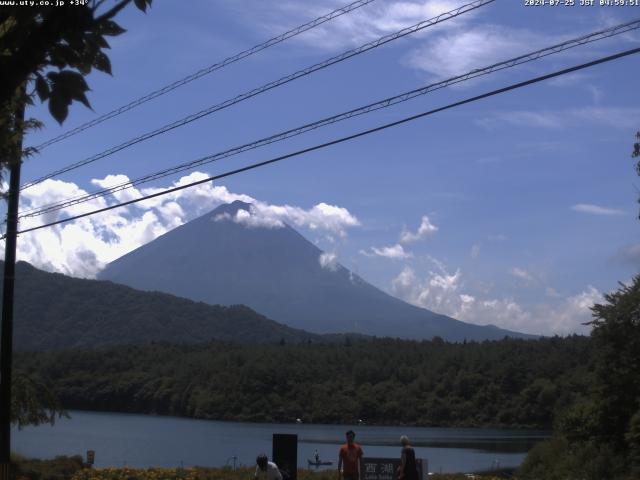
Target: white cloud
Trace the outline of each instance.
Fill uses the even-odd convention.
[[[342,237],[346,236],[346,229],[360,225],[359,221],[347,209],[323,203],[318,204],[308,210],[298,207],[287,205],[272,205],[252,199],[244,200],[252,203],[249,211],[240,208],[232,218],[228,213],[216,215],[216,221],[231,220],[249,227],[258,228],[283,228],[286,222],[297,227],[303,227],[315,231],[322,231]],[[334,235],[327,235],[328,240],[335,243]]]
[[[592,204],[576,204],[571,207],[571,209],[578,212],[590,214],[595,215],[603,215],[607,216],[618,215],[623,215],[626,213],[621,210],[604,207]]]
[[[415,242],[419,240],[425,239],[434,234],[438,231],[438,227],[432,224],[427,216],[422,216],[421,223],[416,233],[414,233],[407,230],[403,230],[400,236],[400,242],[404,243],[408,243]]]
[[[283,220],[298,227],[304,227],[314,230],[326,231],[344,237],[348,228],[360,226],[359,220],[345,208],[327,204],[323,202],[316,205],[309,210],[305,210],[301,208],[287,205],[282,206],[268,205],[260,202],[255,204],[257,213],[264,215],[270,215],[277,216]]]
[[[325,50],[337,50],[357,46],[449,11],[464,4],[462,0],[434,0],[406,1],[392,2],[376,2],[336,18],[297,37],[295,41],[302,42],[308,47]],[[263,27],[271,34],[281,33],[294,25],[325,14],[343,4],[338,1],[295,2],[278,2],[262,6],[262,2],[256,4],[256,8],[265,10],[260,16]],[[464,25],[476,15],[477,11],[471,11],[454,19],[443,22],[438,29],[448,29]],[[427,28],[423,33],[413,34],[418,38],[429,33]]]
[[[636,120],[640,115],[640,109],[631,107],[613,107],[591,106],[587,107],[558,110],[516,110],[508,112],[501,112],[476,120],[477,124],[488,129],[494,129],[509,125],[519,127],[533,128],[562,129],[588,126],[600,126],[619,129],[636,128]]]
[[[328,252],[323,252],[319,257],[319,262],[322,268],[332,271],[336,271],[338,267],[337,254]]]
[[[361,250],[360,253],[366,256],[377,256],[392,259],[407,259],[413,257],[412,253],[405,251],[402,245],[396,244],[392,246],[378,248],[376,247],[371,247],[369,251]]]
[[[478,244],[474,244],[471,249],[470,254],[472,259],[476,259],[479,257],[480,253],[481,246]]]
[[[574,295],[562,298],[552,288],[554,303],[542,303],[525,308],[513,298],[483,298],[466,292],[462,274],[458,268],[455,273],[445,272],[431,272],[424,278],[420,278],[411,267],[405,267],[397,277],[392,280],[391,289],[393,294],[412,304],[471,323],[482,325],[492,324],[503,328],[525,333],[548,335],[558,334],[563,335],[574,333],[588,333],[591,328],[582,324],[591,320],[590,307],[595,303],[602,301],[602,294],[592,286],[588,286],[585,290]]]
[[[244,225],[250,228],[267,228],[269,229],[284,228],[285,225],[283,221],[276,217],[268,215],[262,215],[258,213],[258,209],[252,206],[250,211],[239,209],[233,218],[234,222]]]
[[[601,303],[604,299],[602,294],[593,286],[588,286],[585,290],[575,295],[567,297],[557,308],[548,309],[548,322],[553,333],[566,334],[574,332],[581,333],[589,333],[590,327],[581,324],[591,321],[593,319],[590,307],[597,303]]]
[[[21,235],[17,253],[18,259],[27,261],[40,268],[81,277],[93,277],[106,264],[169,231],[223,204],[239,200],[252,204],[251,213],[241,209],[234,218],[217,218],[218,221],[228,219],[255,228],[273,228],[283,226],[285,221],[297,227],[344,237],[347,229],[361,224],[346,208],[320,203],[309,209],[286,205],[272,205],[242,194],[235,194],[224,187],[206,183],[73,221]],[[32,218],[23,218],[20,225],[23,229],[36,226],[115,204],[125,200],[165,191],[171,188],[207,178],[205,173],[194,172],[163,188],[154,187],[118,192],[115,196],[95,198],[82,205],[69,206],[59,211]],[[72,183],[49,179],[24,191],[21,196],[21,212],[88,193]],[[127,182],[128,178],[123,175],[111,175],[101,179],[94,179],[92,183],[101,187]]]
[[[119,174],[117,175],[108,175],[102,179],[92,179],[90,183],[103,189],[107,189],[129,183],[130,179],[125,175]],[[113,197],[119,202],[124,202],[136,199],[141,197],[139,190],[132,188],[130,189],[124,189],[113,194]]]
[[[513,276],[523,281],[527,286],[535,282],[534,277],[526,270],[518,267],[514,267],[508,272]]]
[[[426,72],[438,79],[451,77],[529,52],[542,45],[543,41],[549,43],[549,38],[543,38],[537,33],[522,29],[518,29],[495,25],[480,25],[472,28],[458,29],[446,35],[442,35],[415,51],[409,56],[408,65]]]
[[[392,292],[397,296],[410,303],[441,313],[447,314],[456,318],[462,316],[464,303],[461,299],[459,291],[461,287],[461,273],[459,269],[454,274],[431,272],[426,280],[420,280],[413,269],[406,266],[402,271],[392,282]]]

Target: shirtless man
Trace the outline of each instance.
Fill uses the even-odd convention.
[[[354,442],[355,434],[352,430],[346,431],[346,443],[341,446],[339,451],[338,466],[338,479],[349,480],[361,480],[362,465],[363,451],[359,444]]]

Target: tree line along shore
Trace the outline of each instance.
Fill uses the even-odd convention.
[[[220,420],[277,422],[352,423],[362,420],[368,424],[461,427],[485,426],[550,428],[555,414],[568,406],[588,387],[593,370],[591,339],[573,335],[566,338],[546,338],[532,341],[507,339],[489,342],[447,343],[439,339],[420,342],[384,339],[364,340],[345,340],[342,344],[288,343],[245,345],[215,341],[197,345],[163,343],[18,354],[15,363],[30,377],[45,380],[54,396],[68,409],[145,413]]]

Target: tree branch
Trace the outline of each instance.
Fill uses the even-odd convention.
[[[109,10],[95,19],[95,23],[99,23],[105,20],[108,20],[112,18],[130,3],[133,0],[122,0]]]

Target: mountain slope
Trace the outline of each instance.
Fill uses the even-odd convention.
[[[24,262],[19,262],[16,267],[15,311],[14,316],[14,343],[19,350],[43,350],[123,344],[141,344],[157,341],[195,343],[215,339],[241,342],[274,343],[283,339],[290,343],[309,340],[320,341],[321,337],[279,324],[242,305],[226,307],[210,305],[156,292],[141,292],[125,286],[102,281],[78,279],[39,270]]]
[[[287,325],[318,333],[337,332],[355,332],[372,335],[424,339],[440,336],[451,341],[492,339],[524,335],[490,326],[472,325],[410,305],[381,291],[340,265],[332,269],[323,267],[318,260],[323,252],[288,225],[281,228],[251,227],[237,221],[239,210],[251,211],[250,205],[240,202],[221,206],[211,212],[175,229],[109,264],[98,277],[144,290],[161,291],[212,304],[244,304]]]

